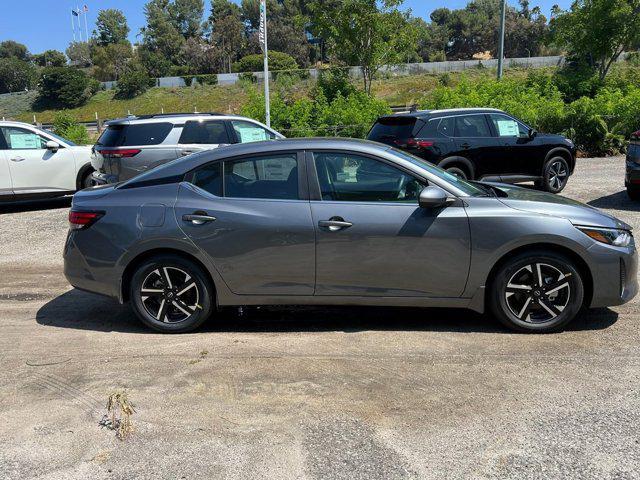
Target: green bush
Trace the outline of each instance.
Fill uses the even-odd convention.
[[[218,83],[218,79],[217,74],[202,74],[204,75],[200,75],[196,76],[197,83],[201,85],[215,85]]]
[[[293,57],[285,53],[276,51],[269,51],[268,55],[269,61],[269,72],[288,70],[294,70],[298,69],[298,65]],[[243,57],[232,65],[232,70],[235,72],[253,72],[262,71],[264,58],[263,54],[254,54]]]
[[[48,67],[43,70],[39,84],[39,96],[37,104],[41,107],[66,108],[74,108],[83,105],[94,94],[99,90],[99,82],[89,77],[81,70],[70,67]]]
[[[87,130],[84,126],[79,124],[73,116],[67,112],[63,111],[58,113],[57,113],[54,119],[53,130],[55,134],[72,141],[73,142],[80,145],[85,145],[91,143],[91,139],[88,134]]]
[[[0,58],[0,93],[16,92],[30,89],[34,86],[37,74],[35,68],[31,63],[12,57],[10,58]]]
[[[120,99],[130,99],[142,94],[154,85],[154,80],[149,77],[145,69],[140,65],[134,64],[129,66],[124,74],[120,78],[117,83],[114,97]]]
[[[320,70],[316,88],[320,90],[327,99],[331,101],[339,95],[348,96],[355,92],[356,88],[350,80],[348,72],[348,67],[332,67],[332,68]]]
[[[316,90],[313,98],[303,98],[286,101],[276,92],[271,96],[271,119],[273,127],[288,137],[321,136],[334,136],[364,138],[374,122],[380,116],[391,112],[389,107],[384,101],[378,100],[360,91],[345,96],[338,94],[332,101],[328,101],[321,90]],[[254,90],[250,92],[249,100],[242,109],[242,114],[254,118],[264,120],[264,97]]]

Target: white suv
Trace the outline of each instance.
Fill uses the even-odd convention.
[[[129,179],[143,172],[177,158],[201,151],[216,148],[223,145],[269,140],[284,138],[280,133],[255,120],[245,117],[212,113],[176,113],[138,116],[131,116],[107,122],[104,131],[94,146],[92,163],[94,168],[93,180],[95,184],[115,183]]]
[[[71,142],[52,133],[22,122],[0,121],[0,202],[67,195],[91,185],[91,146],[78,146]]]

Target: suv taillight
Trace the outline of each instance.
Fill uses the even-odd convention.
[[[99,150],[99,153],[104,156],[110,156],[120,158],[124,157],[125,158],[133,157],[142,151],[139,149],[118,149],[110,150],[104,149],[106,150]]]
[[[74,230],[78,230],[82,229],[87,228],[97,221],[100,218],[104,215],[104,212],[92,211],[77,211],[71,210],[69,213],[69,219],[70,229]]]

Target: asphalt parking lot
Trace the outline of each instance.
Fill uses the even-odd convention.
[[[100,297],[70,289],[63,276],[61,252],[67,228],[68,200],[3,208],[0,221],[0,479],[86,479],[273,478],[282,479],[527,478],[617,479],[640,478],[640,333],[638,300],[620,307],[592,311],[575,322],[564,334],[528,335],[508,333],[493,320],[467,311],[375,308],[299,308],[250,310],[241,315],[229,312],[197,333],[169,336],[146,331],[126,308]],[[623,157],[581,160],[564,194],[606,210],[640,229],[640,205],[629,202],[623,189]],[[133,436],[122,442],[100,423],[109,393],[125,387],[136,407]]]

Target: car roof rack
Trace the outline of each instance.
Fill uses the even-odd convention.
[[[135,115],[134,117],[138,119],[163,118],[168,118],[184,116],[228,116],[233,115],[217,112],[186,112],[182,113],[179,112],[175,113],[150,114],[146,115]]]

